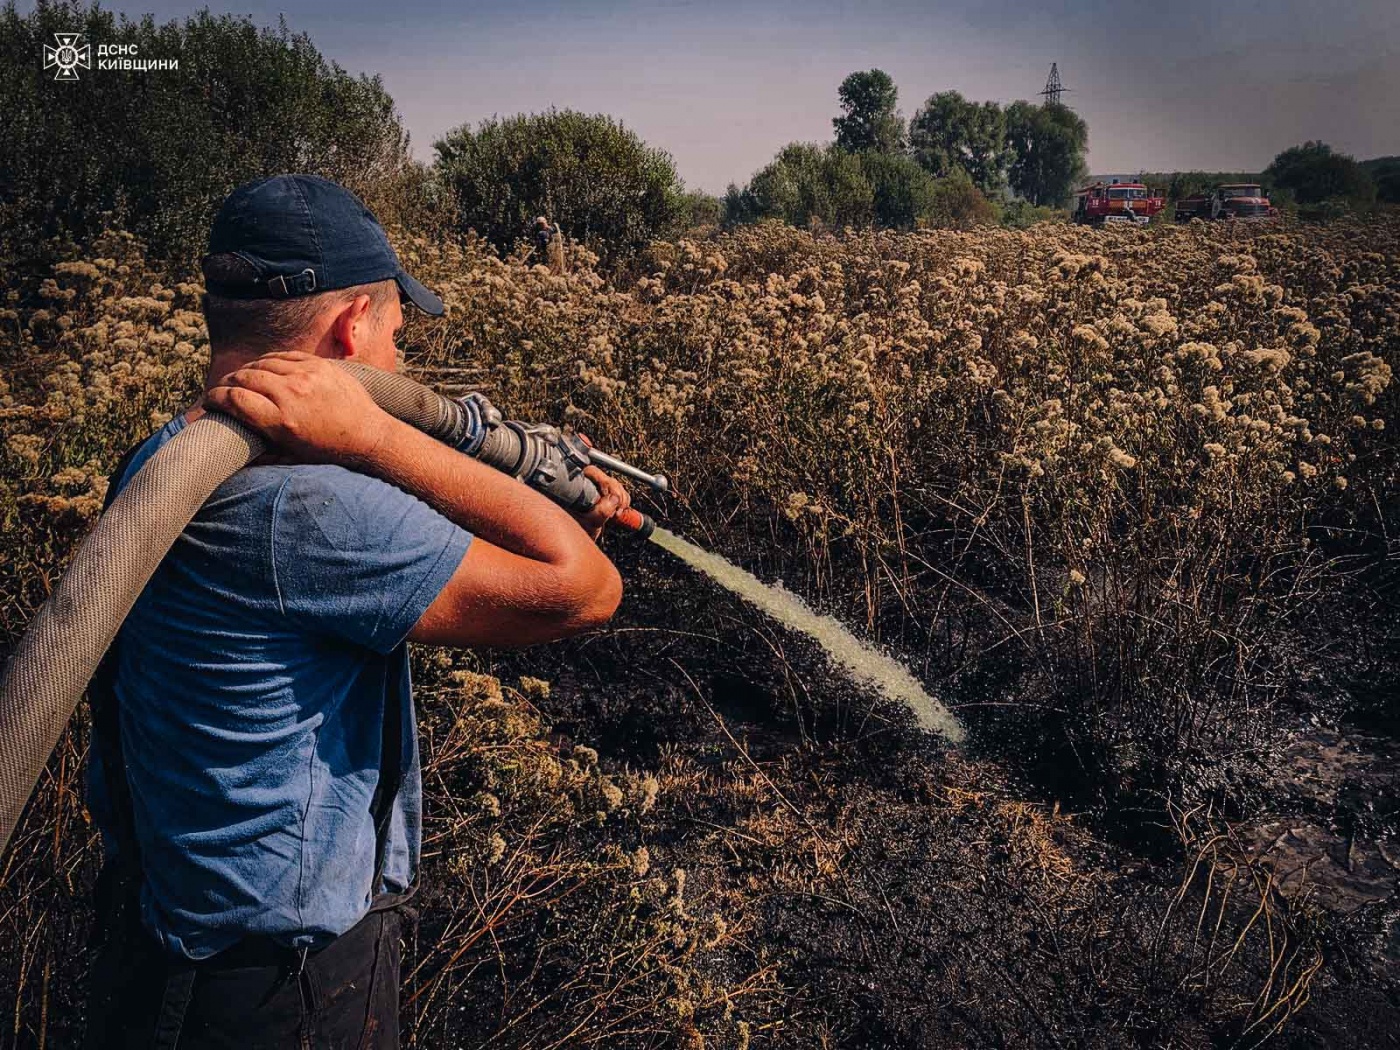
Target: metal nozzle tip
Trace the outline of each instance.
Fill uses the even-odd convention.
[[[653,487],[659,492],[666,493],[670,490],[669,480],[663,475],[653,475],[652,483]]]

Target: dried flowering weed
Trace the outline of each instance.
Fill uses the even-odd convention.
[[[975,667],[977,650],[996,651],[999,680],[980,678],[965,699],[1015,700],[1026,691],[1087,716],[1072,730],[1121,792],[1176,789],[1202,749],[1258,741],[1280,683],[1265,650],[1322,571],[1306,530],[1354,490],[1358,463],[1375,468],[1386,449],[1400,304],[1400,220],[1391,214],[1364,224],[1096,231],[1047,223],[1027,230],[868,232],[825,237],[770,224],[655,246],[623,276],[604,281],[585,252],[567,277],[492,256],[477,244],[417,246],[422,264],[451,307],[448,318],[416,327],[407,358],[426,378],[482,388],[517,415],[571,422],[599,442],[678,480],[671,519],[710,543],[768,565],[812,599],[937,668]],[[1259,566],[1290,567],[1291,594],[1273,594],[1278,578]],[[1255,713],[1245,726],[1227,716],[1241,707]]]
[[[1013,657],[1003,666],[1054,666],[1057,696],[1091,715],[1088,742],[1124,781],[1165,786],[1191,749],[1225,729],[1193,709],[1216,691],[1253,704],[1253,680],[1225,668],[1264,665],[1251,656],[1268,634],[1272,606],[1243,562],[1297,557],[1309,522],[1337,502],[1389,447],[1400,289],[1400,222],[1392,214],[1362,225],[1097,231],[1046,223],[1027,230],[868,232],[823,237],[772,224],[655,245],[626,272],[604,276],[580,247],[567,275],[495,254],[480,242],[399,237],[400,248],[449,306],[443,320],[412,319],[402,341],[408,368],[441,387],[482,389],[514,416],[571,423],[608,448],[678,479],[671,520],[734,552],[755,551],[815,600],[903,649],[934,650],[960,628]],[[21,288],[0,324],[6,372],[0,394],[8,558],[6,627],[14,632],[40,596],[37,585],[97,510],[103,474],[124,447],[193,396],[207,350],[196,285],[159,272],[130,235],[114,233]]]
[[[1104,799],[1189,801],[1228,785],[1233,756],[1267,744],[1271,712],[1296,672],[1298,611],[1346,583],[1314,539],[1316,523],[1395,495],[1395,365],[1400,352],[1400,217],[1360,224],[1096,230],[1049,224],[1023,230],[809,233],[769,224],[654,245],[624,271],[607,273],[581,248],[563,275],[482,245],[394,235],[402,255],[449,306],[444,319],[410,318],[400,341],[408,370],[444,391],[483,390],[512,417],[570,423],[607,449],[674,478],[677,494],[662,510],[678,530],[764,571],[914,660],[955,707],[1053,712],[1044,734]],[[425,862],[446,888],[427,902],[431,940],[407,978],[422,1037],[451,1031],[449,1004],[495,972],[533,988],[508,960],[568,959],[572,967],[540,1002],[522,998],[511,1007],[560,1041],[502,1045],[682,1045],[782,1045],[782,967],[756,937],[752,895],[822,901],[849,892],[848,870],[879,870],[884,828],[866,828],[868,859],[854,864],[842,821],[822,831],[770,794],[777,769],[701,767],[667,751],[652,772],[629,770],[583,740],[566,746],[550,736],[545,711],[559,701],[545,679],[524,676],[515,689],[437,653],[422,669],[437,702],[424,714]],[[112,233],[43,273],[13,279],[0,318],[0,580],[6,638],[16,638],[96,515],[117,457],[195,396],[208,354],[197,284],[164,271],[129,234]],[[1017,865],[1037,874],[1030,909],[1093,917],[1098,884],[1060,851],[1061,819],[943,784],[909,807],[908,827],[936,820],[951,842],[974,819],[979,841],[1007,838]],[[19,870],[39,911],[76,893],[75,869],[95,854],[76,776],[87,741],[80,721],[65,738],[21,837],[35,849]],[[675,862],[674,843],[703,825],[746,889],[713,894],[716,874]],[[1307,997],[1304,978],[1286,998],[1259,998],[1283,1017]],[[723,796],[726,802],[697,826],[674,815]],[[1001,923],[1029,885],[1018,875],[997,906]],[[26,947],[18,972],[43,973],[47,957]],[[1008,875],[991,861],[977,893]],[[967,863],[948,855],[950,887]],[[647,830],[669,819],[672,833],[649,840]]]

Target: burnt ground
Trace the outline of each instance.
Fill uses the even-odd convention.
[[[1282,1044],[1289,1047],[1400,1047],[1400,1006],[1396,985],[1400,977],[1400,909],[1396,905],[1396,882],[1400,861],[1396,832],[1400,822],[1400,750],[1394,739],[1354,725],[1324,727],[1301,723],[1269,780],[1271,807],[1247,825],[1247,833],[1271,866],[1285,892],[1308,892],[1332,918],[1327,966],[1315,983],[1309,1007],[1295,1022]]]
[[[615,624],[600,634],[524,653],[487,655],[485,668],[505,680],[524,674],[551,679],[551,696],[538,704],[560,741],[588,744],[615,768],[663,769],[683,755],[692,771],[647,845],[661,866],[687,868],[694,884],[738,917],[746,958],[715,965],[771,967],[788,994],[767,1007],[750,1004],[756,1045],[852,1047],[1055,1046],[1223,1047],[1257,1045],[1273,1026],[1238,1006],[1281,986],[1268,980],[1299,971],[1312,951],[1322,958],[1310,995],[1274,1043],[1294,1048],[1400,1046],[1400,937],[1394,891],[1396,769],[1386,736],[1301,725],[1267,792],[1272,804],[1232,836],[1243,855],[1264,853],[1282,888],[1308,891],[1282,914],[1262,945],[1247,920],[1258,899],[1221,903],[1218,936],[1240,937],[1226,967],[1204,938],[1196,912],[1212,888],[1184,876],[1208,832],[1198,829],[1165,854],[1135,855],[1103,812],[1061,813],[1052,788],[985,738],[961,755],[913,729],[907,716],[834,674],[813,642],[785,631],[652,547],[614,545],[629,592]]]
[[[527,727],[500,763],[524,756],[553,769],[515,782],[547,781],[589,748],[619,784],[654,774],[661,787],[654,809],[592,821],[558,817],[539,856],[571,855],[578,873],[611,848],[648,851],[650,871],[546,903],[462,961],[460,981],[405,1007],[415,1046],[803,1048],[1218,1048],[1259,1046],[1289,1010],[1298,1010],[1270,1043],[1296,1050],[1400,1047],[1400,913],[1395,898],[1397,771],[1387,669],[1372,660],[1351,673],[1381,685],[1360,721],[1302,716],[1248,819],[1184,821],[1173,848],[1134,849],[1140,818],[1125,835],[1112,812],[1060,797],[1053,767],[1011,752],[1036,734],[999,737],[1005,719],[975,723],[974,744],[958,753],[913,728],[909,716],[834,674],[813,642],[789,633],[653,547],[611,544],[629,587],[620,615],[605,632],[517,653],[460,654],[508,684],[526,675],[553,683],[527,702],[550,728],[534,745]],[[75,1046],[82,1028],[88,890],[93,858],[80,812],[67,808],[59,837],[46,822],[24,838],[35,858],[0,901],[27,984],[11,989],[19,1038],[0,1027],[0,1046]],[[470,848],[459,873],[441,856],[425,869],[420,957],[458,956],[448,924],[493,877]],[[619,1001],[611,975],[633,965],[667,971],[633,978],[636,1020],[575,1037],[578,1020]],[[429,818],[470,805],[484,787],[481,761],[467,755],[462,780],[429,784]],[[685,871],[686,921],[626,904],[627,894],[650,879],[678,887],[677,871]],[[421,676],[420,722],[463,717],[443,670]],[[462,842],[488,843],[497,825],[515,848],[522,820],[499,823],[466,814]],[[1292,899],[1250,881],[1258,870],[1272,873]],[[675,947],[673,930],[682,929],[699,942]],[[427,755],[445,749],[429,730]]]

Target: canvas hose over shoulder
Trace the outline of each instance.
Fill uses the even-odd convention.
[[[7,846],[34,786],[91,677],[128,613],[171,546],[215,489],[263,452],[263,437],[228,416],[213,412],[188,425],[138,472],[80,546],[69,567],[18,643],[0,683],[0,737],[8,743],[0,752],[0,852]],[[597,489],[581,472],[585,463],[563,463],[554,431],[483,419],[479,401],[446,399],[411,379],[356,363],[340,362],[384,410],[449,445],[523,479],[564,505],[582,509],[598,501]],[[650,528],[650,520],[633,511],[626,523],[645,534]]]

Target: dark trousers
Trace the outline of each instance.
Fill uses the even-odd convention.
[[[108,936],[93,969],[87,1045],[90,1050],[187,1050],[198,1047],[219,1050],[397,1050],[399,1043],[398,1007],[402,913],[389,909],[372,912],[323,949],[304,955],[261,940],[248,940],[208,960],[193,963],[170,958],[140,926],[123,922],[120,933]]]

